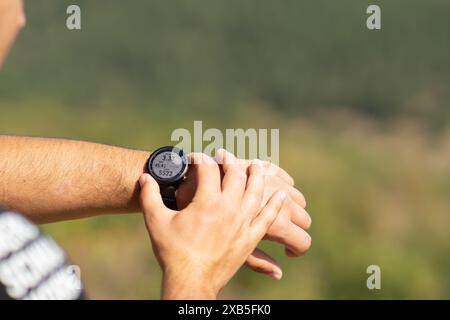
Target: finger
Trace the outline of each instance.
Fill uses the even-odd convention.
[[[279,191],[272,196],[266,205],[258,215],[253,221],[251,227],[255,241],[259,242],[263,238],[267,231],[275,220],[281,210],[284,201],[286,197],[286,193],[282,191]]]
[[[180,185],[176,192],[177,206],[178,210],[182,210],[187,207],[187,205],[191,203],[193,198],[194,198],[195,192],[197,188],[197,175],[196,170],[198,169],[194,166],[191,166],[186,175],[185,178]]]
[[[194,172],[196,175],[196,179],[197,187],[194,198],[211,198],[221,193],[221,186],[220,171],[217,163],[210,157],[204,154],[198,153],[193,153],[189,155],[190,162],[194,168]]]
[[[282,277],[282,270],[278,263],[270,256],[260,249],[256,248],[251,255],[247,258],[246,263],[247,266],[256,272],[265,274],[271,277],[276,280],[280,280]]]
[[[165,206],[161,197],[158,183],[148,174],[142,174],[139,180],[139,183],[141,187],[140,198],[141,206],[143,210],[146,222],[148,222],[148,227],[150,230],[153,225],[162,221],[169,220],[173,216],[174,212]]]
[[[302,255],[308,251],[311,245],[311,238],[309,234],[304,230],[292,222],[291,224],[283,229],[283,234],[279,236],[275,237],[271,237],[269,236],[265,238],[275,241],[285,245],[287,252],[289,256],[297,256],[297,257]]]
[[[290,187],[288,191],[288,193],[291,199],[293,200],[299,205],[303,208],[307,207],[306,206],[306,200],[304,196],[299,190],[294,187]]]
[[[269,163],[272,171],[273,170],[274,170],[276,175],[286,182],[288,184],[291,186],[294,186],[295,182],[294,180],[285,170],[278,166],[272,163]]]
[[[239,202],[242,200],[246,186],[247,180],[247,176],[245,171],[241,167],[238,163],[236,157],[232,154],[223,149],[219,149],[216,155],[216,161],[222,164],[224,175],[222,182],[222,192],[226,197],[232,201]]]
[[[301,228],[305,230],[307,230],[310,228],[312,220],[310,216],[306,210],[296,203],[289,197],[288,196],[283,206],[282,212],[283,214],[286,209],[287,212],[288,210],[287,215],[291,217],[291,221]]]
[[[266,161],[262,161],[265,172],[268,175],[277,176],[289,185],[292,186],[294,185],[294,179],[284,170],[278,166],[273,163]]]
[[[292,251],[288,248],[286,246],[284,250],[286,255],[286,256],[291,257],[298,257],[298,255],[297,255]]]
[[[249,160],[238,159],[239,162],[242,168],[247,168],[252,162],[256,160],[261,161],[264,171],[265,175],[270,175],[279,177],[281,179],[289,185],[294,187],[294,179],[284,170],[278,166],[270,162],[256,159],[251,161]]]
[[[294,186],[294,181],[292,177],[285,171],[279,167],[272,163],[266,161],[254,160],[255,161],[259,161],[263,167],[264,175],[269,177],[272,179],[278,180],[277,183],[286,184],[285,189],[288,193],[291,198],[304,208],[306,207],[306,200],[303,194],[298,190]]]
[[[224,165],[226,161],[229,154],[233,156],[234,158],[234,155],[230,153],[226,150],[222,148],[219,148],[217,151],[215,156],[214,159],[219,165]]]
[[[249,175],[246,188],[242,202],[242,208],[247,212],[254,212],[254,214],[249,216],[250,221],[256,216],[259,210],[262,206],[263,197],[264,197],[265,180],[262,168],[259,162],[257,162],[249,166]]]

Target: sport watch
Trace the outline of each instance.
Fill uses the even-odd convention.
[[[177,209],[175,193],[179,185],[184,179],[188,169],[188,162],[184,151],[178,148],[170,146],[166,146],[158,149],[150,155],[147,165],[148,173],[159,183],[162,198],[165,205],[169,208],[175,210]]]

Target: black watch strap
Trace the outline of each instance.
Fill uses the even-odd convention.
[[[173,210],[177,210],[176,196],[175,195],[176,189],[175,187],[170,185],[165,185],[167,186],[160,185],[160,192],[164,203],[168,208]]]

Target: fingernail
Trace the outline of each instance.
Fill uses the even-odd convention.
[[[308,220],[308,228],[311,227],[312,223],[312,219],[309,215]]]
[[[282,277],[282,270],[280,269],[274,269],[272,273],[272,275],[276,280],[280,280]]]
[[[139,182],[141,187],[143,187],[149,180],[149,175],[147,174],[142,174],[140,177]]]
[[[214,158],[217,163],[222,165],[224,164],[225,156],[225,150],[222,148],[221,148],[217,150],[215,158]]]
[[[281,191],[279,195],[281,201],[284,201],[286,197],[286,193],[287,192]]]

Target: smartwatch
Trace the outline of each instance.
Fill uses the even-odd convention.
[[[175,193],[179,185],[184,179],[188,169],[188,163],[187,158],[183,150],[172,146],[166,146],[158,149],[150,155],[147,165],[148,173],[159,183],[162,198],[165,205],[170,209],[177,210]]]

